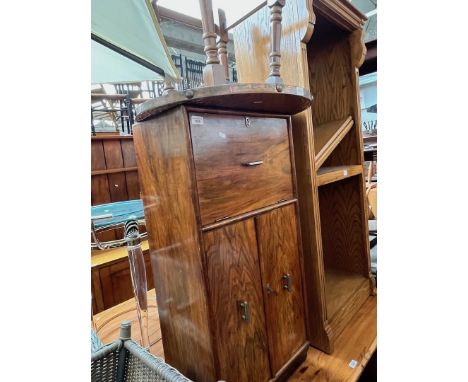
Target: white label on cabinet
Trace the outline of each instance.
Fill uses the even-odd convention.
[[[348,170],[343,170],[343,174],[344,176],[348,176]]]
[[[199,116],[192,116],[191,119],[191,123],[194,125],[203,125],[204,121],[203,122],[203,117]]]
[[[357,366],[358,362],[355,360],[351,360],[349,364],[349,367],[353,369]]]

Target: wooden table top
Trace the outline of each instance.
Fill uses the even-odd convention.
[[[120,325],[123,320],[130,320],[132,323],[132,337],[135,341],[140,342],[141,338],[137,316],[135,299],[133,298],[120,304],[94,315],[94,321],[96,325],[97,333],[104,344],[109,343],[119,338],[120,330]],[[149,316],[149,334],[151,346],[150,351],[153,355],[164,358],[164,354],[156,300],[155,290],[153,289],[148,292]]]
[[[370,296],[356,314],[350,324],[337,339],[335,343],[335,350],[332,356],[310,347],[305,361],[288,380],[292,382],[345,382],[352,382],[357,381],[367,363],[377,348],[377,296]],[[140,337],[135,304],[135,300],[131,299],[116,306],[95,315],[94,318],[99,336],[104,343],[112,342],[119,337],[120,323],[126,319],[132,321],[132,338],[139,342]],[[156,356],[164,358],[163,348],[157,308],[155,291],[153,289],[148,292],[149,310],[149,329],[151,346],[150,352]]]

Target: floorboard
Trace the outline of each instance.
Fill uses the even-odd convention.
[[[377,341],[376,333],[377,297],[371,296],[366,301],[362,307],[356,314],[349,325],[336,340],[334,354],[328,355],[314,348],[309,348],[306,360],[303,363],[289,379],[290,382],[303,382],[307,381],[320,382],[353,382],[358,380],[368,361],[376,351]],[[134,298],[114,307],[95,315],[94,319],[99,337],[106,344],[118,338],[120,324],[124,319],[132,320],[132,338],[139,342],[140,338]],[[150,340],[152,344],[150,350],[152,354],[164,358],[164,354],[154,289],[148,292],[150,304],[149,312],[150,316],[149,324]]]

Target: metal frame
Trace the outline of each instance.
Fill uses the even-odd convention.
[[[165,73],[164,70],[149,62],[121,48],[100,37],[93,33],[91,33],[91,39],[112,50],[133,61],[154,72],[164,77]]]

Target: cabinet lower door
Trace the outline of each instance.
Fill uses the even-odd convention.
[[[205,233],[204,238],[209,295],[212,312],[212,330],[214,338],[218,368],[218,379],[233,382],[247,381],[258,382],[268,381],[270,377],[270,369],[268,355],[268,343],[266,333],[262,290],[254,220],[250,219],[233,224]]]
[[[265,305],[271,368],[273,376],[286,364],[302,345],[306,342],[302,288],[295,205],[289,205],[258,216],[256,220],[257,236]]]

